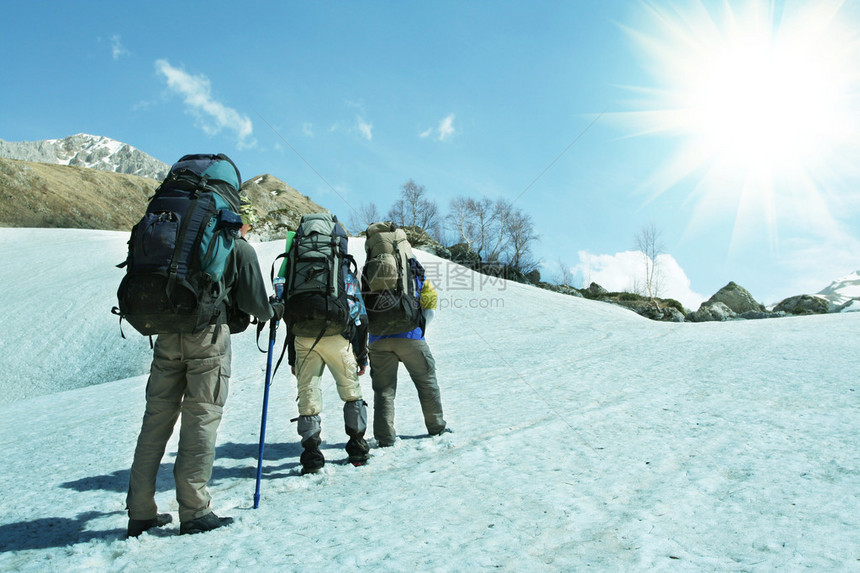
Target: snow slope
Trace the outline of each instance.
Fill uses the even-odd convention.
[[[854,299],[851,310],[858,310],[856,302],[860,299],[860,271],[856,271],[835,281],[817,293],[829,301],[835,306],[843,305]]]
[[[682,324],[652,322],[617,307],[480,277],[430,255],[418,253],[439,286],[441,308],[427,335],[436,358],[446,417],[455,434],[426,438],[414,389],[404,374],[397,402],[398,443],[391,449],[372,449],[373,457],[365,467],[346,467],[340,403],[331,377],[324,378],[323,438],[328,464],[323,475],[299,477],[294,380],[283,369],[272,384],[261,508],[252,509],[265,362],[250,332],[234,337],[233,380],[219,439],[212,485],[214,511],[237,518],[233,526],[198,536],[177,536],[177,524],[125,541],[124,493],[143,404],[149,342],[129,328],[124,342],[109,312],[121,272],[110,266],[124,257],[126,233],[1,229],[4,313],[1,324],[2,392],[15,398],[0,406],[0,570],[5,571],[454,571],[799,571],[857,571],[860,567],[860,421],[856,379],[858,313],[741,322]],[[159,508],[176,514],[171,471],[176,439],[169,444],[158,485]],[[281,245],[255,244],[266,274]],[[115,380],[72,389],[77,380]],[[363,259],[361,241],[352,239],[351,251]],[[36,393],[19,389],[40,379]],[[368,376],[362,386],[373,403]]]

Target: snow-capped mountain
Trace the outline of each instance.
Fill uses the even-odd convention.
[[[828,286],[817,293],[820,296],[826,299],[832,304],[836,306],[841,306],[853,301],[853,305],[860,301],[860,271],[856,271],[833,282]]]
[[[39,141],[9,142],[0,140],[0,157],[45,163],[78,166],[157,179],[163,179],[169,169],[168,165],[129,145],[103,136],[84,134],[77,134],[65,138]]]

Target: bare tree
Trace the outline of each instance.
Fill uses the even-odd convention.
[[[446,219],[449,226],[457,235],[483,262],[492,263],[504,261],[521,271],[528,267],[529,271],[537,267],[537,262],[533,260],[531,249],[534,242],[538,239],[531,216],[513,206],[505,199],[492,200],[486,197],[479,200],[465,197],[458,197],[451,201],[449,214]]]
[[[429,232],[435,231],[440,223],[438,205],[426,197],[426,188],[411,179],[402,185],[400,197],[391,208],[388,213],[389,219],[402,226],[417,226]]]
[[[375,203],[371,203],[363,204],[356,210],[351,213],[349,222],[350,232],[357,233],[364,231],[371,223],[383,221],[382,216],[379,212]]]
[[[512,204],[504,199],[500,198],[493,202],[489,212],[489,217],[487,222],[485,248],[486,250],[486,260],[492,262],[498,261],[511,245],[512,235],[509,226],[510,221],[514,217],[516,212],[512,206]]]
[[[502,220],[506,215],[507,204],[502,200],[494,202],[486,197],[479,200],[463,197],[459,197],[452,200],[449,214],[447,218],[448,223],[458,235],[460,240],[465,243],[482,261],[495,262],[502,251],[505,243],[504,227]]]
[[[570,267],[566,262],[559,258],[557,261],[558,268],[558,272],[556,276],[556,279],[559,285],[566,285],[571,286],[573,281],[573,274]]]
[[[651,222],[643,227],[635,236],[636,244],[640,252],[642,253],[645,270],[644,280],[645,284],[645,292],[649,298],[653,299],[659,295],[660,288],[660,274],[658,260],[658,256],[662,253],[663,245],[661,241],[661,231],[658,230],[655,223]]]
[[[456,197],[450,201],[449,213],[446,217],[447,226],[456,234],[457,240],[465,243],[471,249],[473,249],[473,239],[475,235],[474,226],[474,221],[471,217],[471,203],[474,200],[463,197]]]
[[[509,265],[525,273],[531,271],[536,264],[531,257],[531,247],[538,238],[531,216],[519,209],[508,206],[509,210],[505,223],[506,233],[509,239],[510,254]]]

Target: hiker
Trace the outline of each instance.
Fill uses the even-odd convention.
[[[364,437],[367,425],[366,403],[363,399],[359,378],[366,370],[367,317],[356,276],[350,266],[356,265],[347,252],[347,237],[335,216],[324,213],[304,216],[294,237],[287,258],[285,285],[285,315],[287,326],[288,360],[297,382],[299,416],[297,429],[303,450],[300,459],[302,475],[320,472],[326,463],[321,448],[321,417],[322,405],[321,378],[326,366],[335,380],[338,393],[344,403],[343,410],[345,430],[349,438],[345,447],[349,463],[358,466],[366,463],[369,447]]]
[[[362,294],[367,306],[369,325],[369,341],[368,346],[374,402],[373,434],[379,447],[393,447],[397,436],[394,425],[394,407],[399,363],[404,364],[417,390],[426,429],[431,436],[451,432],[443,417],[440,390],[436,379],[435,362],[425,338],[426,327],[434,317],[437,304],[437,294],[430,280],[426,279],[423,267],[414,256],[404,231],[391,222],[373,224],[368,227],[365,246],[367,258],[362,274]]]
[[[163,526],[172,521],[172,516],[166,513],[158,514],[155,500],[156,480],[162,458],[177,421],[181,417],[178,449],[173,471],[179,508],[180,534],[192,534],[212,530],[232,523],[232,517],[218,517],[210,507],[211,497],[207,487],[212,473],[217,430],[228,394],[231,365],[231,328],[234,332],[246,329],[251,314],[261,321],[281,319],[284,305],[273,299],[268,300],[255,249],[243,239],[254,219],[253,208],[246,200],[238,205],[238,191],[241,180],[237,168],[231,177],[218,172],[225,167],[213,162],[198,185],[211,186],[216,176],[231,179],[227,200],[230,210],[241,211],[240,227],[232,238],[232,248],[226,258],[221,280],[226,297],[221,300],[212,318],[201,330],[190,332],[160,332],[155,340],[150,374],[146,389],[146,407],[131,469],[127,500],[129,537],[136,537],[150,528]],[[212,156],[187,156],[174,166],[178,179],[192,171],[201,169]],[[234,328],[237,313],[241,324]],[[217,217],[229,217],[221,210]],[[169,186],[167,179],[160,190]]]

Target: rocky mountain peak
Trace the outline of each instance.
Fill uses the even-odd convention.
[[[0,157],[34,162],[85,167],[105,171],[135,175],[160,180],[165,177],[169,169],[168,165],[127,144],[102,136],[79,133],[65,138],[36,141],[8,142],[0,139]]]

